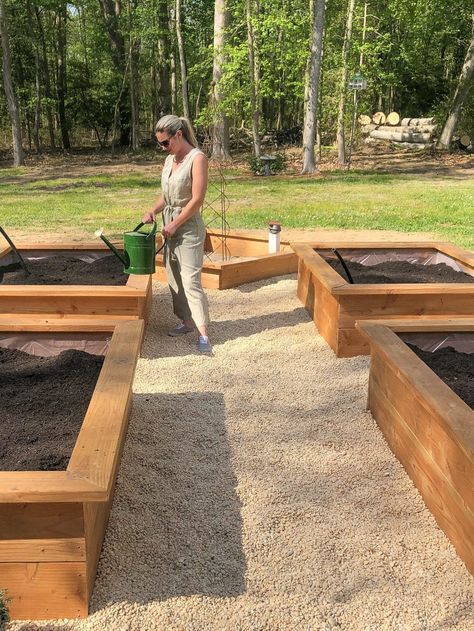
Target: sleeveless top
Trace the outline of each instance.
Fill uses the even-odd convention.
[[[173,159],[173,155],[168,155],[165,161],[161,177],[162,193],[166,204],[163,214],[163,222],[167,223],[177,216],[190,200],[192,196],[192,165],[196,156],[203,153],[199,148],[192,148],[188,153],[179,167],[176,171],[172,172]],[[177,232],[181,232],[184,226],[191,227],[191,225],[187,226],[188,222],[200,224],[202,221],[199,211],[195,211],[197,212],[179,228]]]
[[[183,161],[176,170],[172,173],[173,157],[171,154],[167,156],[162,173],[162,191],[166,204],[175,207],[183,207],[190,201],[192,194],[192,166],[194,159],[197,155],[203,153],[197,148],[193,148],[188,152]]]

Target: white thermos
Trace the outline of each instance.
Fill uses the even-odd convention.
[[[269,222],[268,245],[268,253],[275,253],[280,251],[280,240],[281,226],[279,222],[275,221]]]

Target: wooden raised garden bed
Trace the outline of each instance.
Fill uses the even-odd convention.
[[[97,382],[66,470],[34,471],[0,471],[0,589],[6,589],[11,599],[10,608],[12,619],[76,618],[86,616],[112,500],[116,476],[121,457],[132,400],[132,383],[144,329],[143,320],[121,322],[62,319],[48,321],[39,319],[33,320],[16,320],[14,324],[0,323],[0,336],[46,335],[60,338],[98,336],[101,332],[105,339],[111,338]],[[41,419],[41,401],[38,401],[38,414]]]
[[[451,541],[470,572],[474,573],[474,411],[406,345],[410,340],[407,334],[416,332],[417,337],[438,332],[445,345],[451,345],[449,337],[454,331],[465,347],[468,338],[474,364],[474,318],[464,320],[425,322],[415,320],[360,322],[356,325],[370,345],[371,357],[368,406],[391,448],[412,479],[437,522]]]
[[[238,286],[246,283],[286,274],[297,272],[297,257],[292,251],[288,241],[280,241],[281,252],[268,254],[268,237],[263,232],[260,235],[230,231],[226,238],[226,252],[227,260],[220,260],[222,253],[222,238],[219,233],[208,231],[206,237],[204,263],[202,273],[202,279],[203,287],[214,289],[226,289]],[[154,278],[161,282],[166,282],[166,274],[163,264],[163,255],[158,253],[156,270]],[[159,236],[157,242],[158,247],[162,244]]]
[[[46,316],[83,317],[93,316],[103,318],[146,319],[151,306],[152,294],[151,275],[142,276],[130,275],[125,285],[121,286],[107,285],[69,285],[65,284],[49,285],[4,285],[0,284],[0,314],[18,314]],[[17,244],[17,248],[28,264],[28,257],[43,256],[53,256],[59,254],[73,255],[79,257],[91,252],[95,256],[110,254],[110,250],[102,243],[89,243]],[[0,263],[13,258],[10,247],[0,248]]]
[[[383,255],[392,252],[401,257],[413,254],[423,256],[431,254],[455,265],[465,272],[474,275],[474,255],[447,243],[433,242],[405,242],[383,243],[351,242],[321,242],[317,243],[291,243],[298,257],[298,296],[312,317],[320,333],[339,357],[348,357],[369,353],[369,343],[355,327],[356,320],[380,318],[400,318],[418,316],[422,318],[468,317],[474,315],[474,283],[458,284],[444,282],[413,284],[408,283],[372,284],[350,284],[347,279],[332,268],[324,257],[329,254],[334,257],[330,248],[335,248],[350,259],[354,252]]]

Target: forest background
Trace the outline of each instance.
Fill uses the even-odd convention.
[[[463,71],[465,81],[462,112],[456,119],[457,133],[471,133],[474,126],[474,101],[471,83],[474,61],[472,0],[372,0],[368,2],[340,0],[197,0],[0,0],[5,90],[0,91],[0,148],[11,148],[12,110],[9,106],[6,71],[9,63],[13,96],[16,100],[23,146],[30,152],[91,146],[137,149],[152,141],[154,125],[161,114],[172,112],[189,116],[201,137],[210,136],[213,156],[226,156],[250,137],[254,154],[260,152],[260,140],[271,138],[274,144],[301,144],[310,113],[314,118],[313,136],[321,146],[334,144],[339,133],[350,127],[351,101],[347,102],[347,79],[361,69],[367,80],[367,88],[359,93],[359,112],[398,111],[402,117],[436,116],[442,125],[448,116]]]

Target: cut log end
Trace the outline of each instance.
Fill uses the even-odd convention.
[[[372,120],[370,116],[363,114],[362,114],[358,117],[358,121],[360,125],[365,126],[370,124]]]
[[[377,125],[384,125],[386,121],[386,117],[384,113],[382,112],[377,112],[373,115],[372,120],[372,122]]]
[[[387,125],[396,126],[399,124],[400,120],[400,116],[397,112],[393,111],[388,114],[386,118],[386,123]]]

